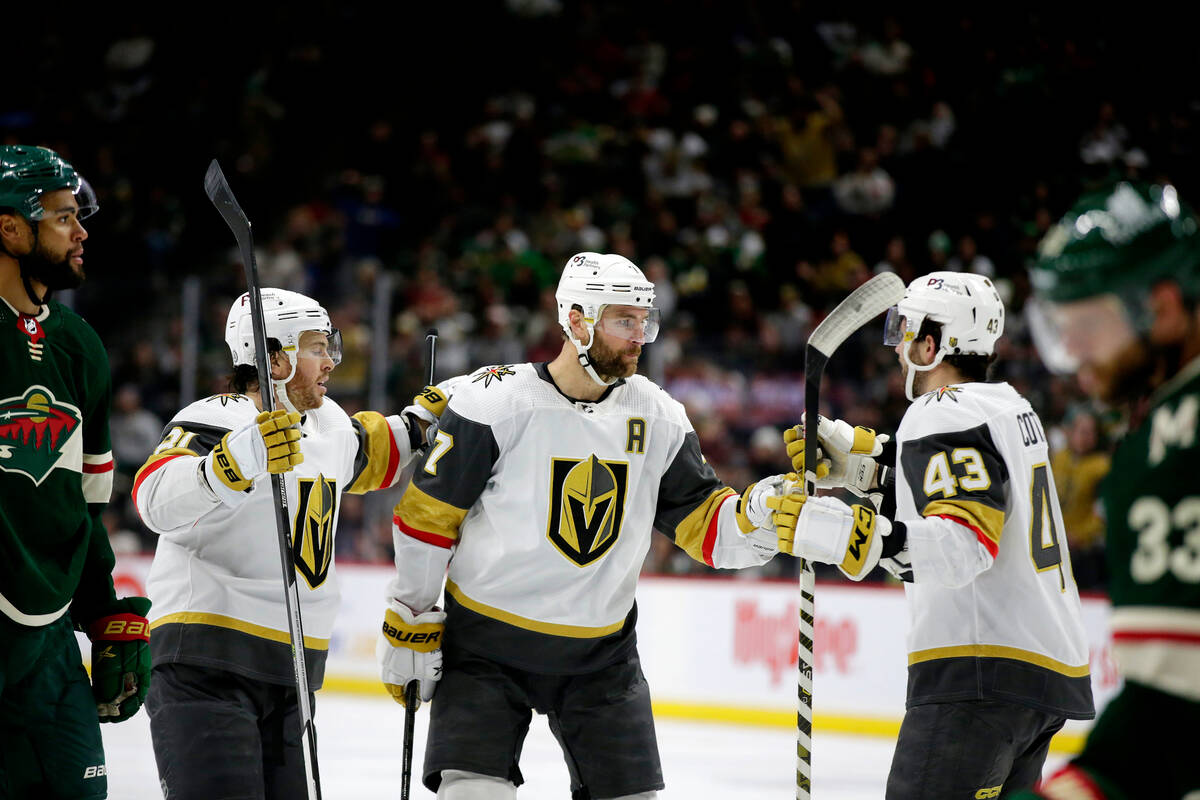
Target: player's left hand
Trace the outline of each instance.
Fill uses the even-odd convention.
[[[803,501],[799,476],[793,472],[783,475],[770,476],[748,486],[739,498],[736,513],[739,529],[754,549],[768,556],[773,556],[782,549],[786,552],[783,535],[795,527],[795,520]],[[790,544],[790,537],[786,544]]]
[[[849,578],[856,581],[862,580],[879,562],[885,537],[891,533],[892,527],[890,520],[877,514],[875,508],[869,504],[847,504],[831,495],[804,498],[795,525],[791,552],[797,556],[817,562],[835,564]]]
[[[91,678],[94,697],[100,722],[121,722],[133,716],[142,705],[149,687],[151,664],[149,646],[149,626],[145,617],[151,606],[151,601],[144,597],[125,597],[117,600],[104,609],[103,613],[87,626],[86,632],[92,643],[91,656]]]
[[[436,385],[427,386],[413,398],[413,402],[402,410],[402,416],[408,423],[411,432],[416,428],[419,432],[411,438],[416,442],[422,442],[421,449],[430,446],[435,439],[440,418],[444,412],[453,393],[455,386],[468,376],[463,375],[447,379]],[[414,445],[414,452],[419,448]]]
[[[861,426],[853,426],[842,420],[833,420],[820,416],[817,424],[818,448],[817,488],[847,488],[863,496],[876,487],[876,460],[882,453],[883,445],[890,441],[889,436]],[[796,471],[803,475],[806,421],[802,416],[803,423],[784,432],[786,450]]]

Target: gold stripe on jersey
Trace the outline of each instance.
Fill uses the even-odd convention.
[[[600,638],[620,631],[626,623],[625,618],[608,626],[578,626],[544,622],[523,617],[479,602],[465,595],[453,581],[446,580],[446,591],[463,606],[479,614],[516,627],[540,633],[569,638]]]
[[[945,515],[959,517],[974,527],[996,545],[1000,542],[1005,516],[1003,511],[976,501],[961,498],[950,500],[938,500],[928,503],[922,512],[925,517]]]
[[[151,631],[166,624],[202,624],[237,631],[255,637],[285,644],[291,644],[289,632],[276,630],[223,615],[203,612],[178,612],[160,618],[151,623]],[[316,650],[328,650],[330,640],[308,636],[304,636],[304,648]]]
[[[415,483],[411,483],[394,510],[394,520],[401,531],[414,538],[432,544],[448,547],[458,541],[460,525],[469,510],[459,508],[433,497],[420,489]]]
[[[368,461],[356,480],[345,490],[352,494],[361,494],[387,487],[395,478],[398,471],[398,462],[399,456],[394,445],[392,431],[386,419],[382,414],[372,411],[361,411],[352,416],[361,424],[366,434],[366,441],[362,446]]]
[[[1087,677],[1090,673],[1088,664],[1076,666],[1069,665],[1041,654],[1013,647],[994,645],[963,645],[928,649],[910,653],[908,662],[910,666],[920,663],[942,659],[967,657],[1002,658],[1025,662],[1073,678]]]
[[[143,473],[155,464],[165,459],[180,455],[191,455],[195,457],[196,453],[190,449],[183,447],[175,447],[153,453],[137,471],[134,477],[134,485],[138,484]]]
[[[676,526],[673,537],[676,544],[696,561],[711,564],[711,555],[713,543],[710,531],[714,526],[715,518],[723,502],[729,497],[737,493],[730,487],[722,487],[714,491]]]

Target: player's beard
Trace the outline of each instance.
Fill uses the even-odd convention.
[[[18,259],[24,274],[32,280],[44,285],[50,291],[68,290],[77,288],[83,283],[85,276],[82,266],[75,270],[70,261],[72,253],[68,252],[60,257],[56,257],[48,252],[40,240],[31,253]]]
[[[633,375],[637,369],[637,361],[626,361],[623,356],[630,355],[640,355],[641,346],[630,342],[624,347],[618,350],[609,348],[598,338],[589,350],[588,355],[594,369],[602,379],[627,378]]]
[[[318,392],[315,383],[310,383],[300,386],[294,378],[286,387],[288,398],[292,404],[298,411],[302,412],[320,407],[323,403],[324,397]]]

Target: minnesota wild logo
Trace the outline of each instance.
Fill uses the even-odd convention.
[[[82,459],[81,441],[73,435],[81,425],[82,415],[77,407],[68,403],[57,401],[52,392],[44,386],[36,385],[29,388],[23,396],[0,400],[0,471],[24,474],[38,486],[59,463],[71,445],[80,452],[79,464]]]

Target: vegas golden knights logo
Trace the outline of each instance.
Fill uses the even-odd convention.
[[[593,455],[584,460],[552,458],[548,537],[561,553],[579,566],[585,566],[601,558],[612,546],[620,535],[627,487],[628,462],[601,460]]]
[[[335,482],[319,474],[316,479],[298,478],[298,506],[295,517],[293,532],[292,550],[295,569],[314,590],[327,579],[334,553],[334,523],[338,495]]]

